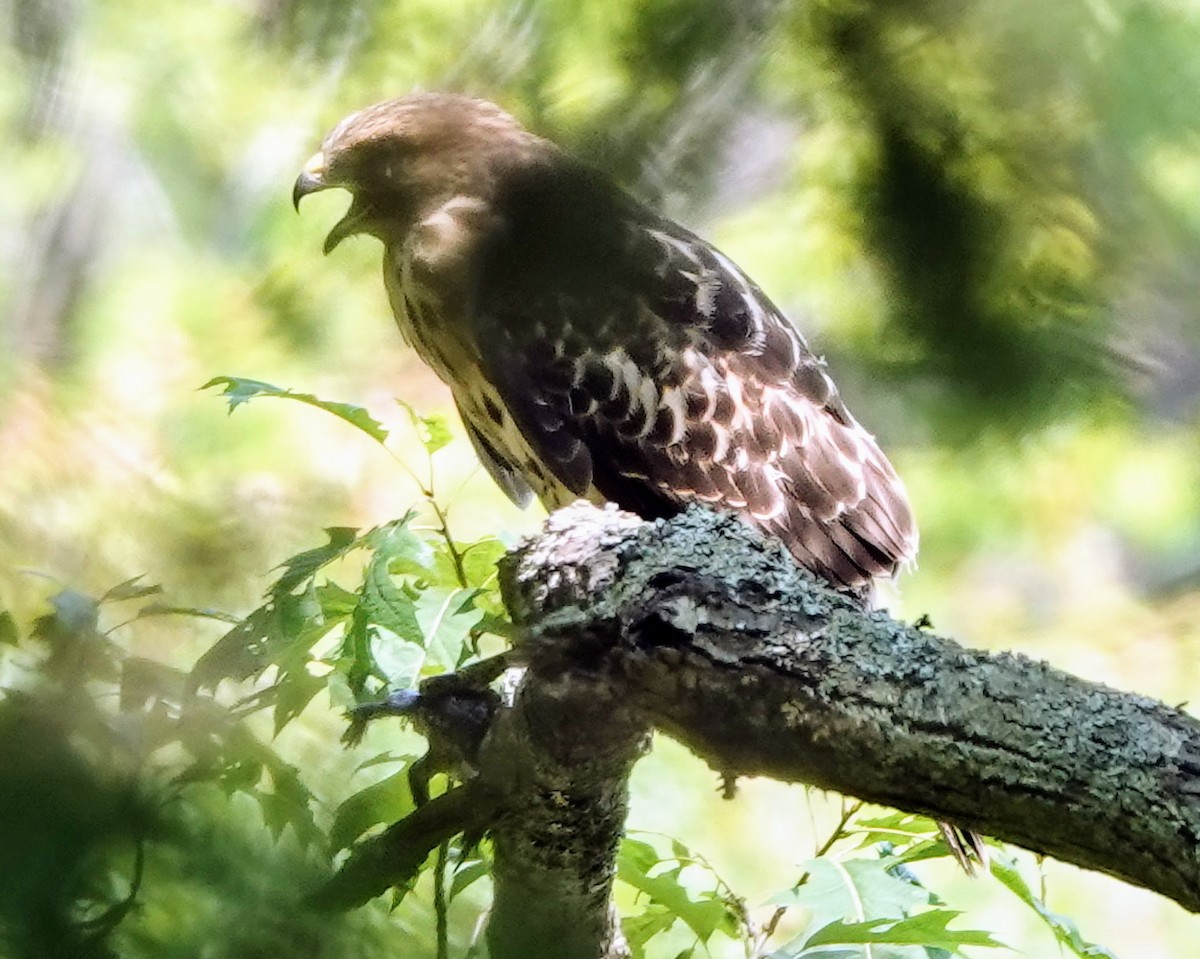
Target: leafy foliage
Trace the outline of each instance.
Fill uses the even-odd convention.
[[[1076,925],[1070,918],[1051,911],[1040,896],[1035,894],[1026,880],[1021,874],[1014,859],[1009,855],[1001,853],[995,856],[991,868],[992,874],[1024,903],[1040,916],[1052,931],[1061,947],[1081,959],[1116,959],[1110,951],[1083,938]]]
[[[667,931],[678,921],[693,933],[697,944],[705,946],[716,932],[733,939],[741,938],[746,931],[744,905],[704,860],[697,856],[676,840],[669,840],[670,851],[664,855],[651,843],[644,840],[625,837],[618,856],[618,879],[636,890],[648,902],[641,914],[623,919],[623,930],[636,957],[645,956],[645,944],[657,934]],[[696,893],[681,879],[685,870],[702,873],[708,880],[707,887]]]
[[[859,817],[854,806],[825,845],[825,854],[803,864],[804,873],[793,888],[772,898],[784,910],[800,910],[806,917],[804,931],[772,955],[784,959],[812,956],[875,959],[927,959],[958,954],[964,946],[999,946],[987,933],[976,930],[949,930],[948,926],[960,913],[946,907],[910,870],[907,865],[931,855],[933,824],[923,818],[900,814],[873,818]],[[876,855],[869,857],[833,854],[832,850],[843,840],[851,851],[875,841]],[[874,838],[882,830],[889,838],[877,843]]]
[[[222,394],[228,398],[230,413],[255,397],[274,397],[294,400],[329,412],[354,426],[378,442],[383,443],[387,438],[387,431],[364,408],[346,403],[322,400],[314,395],[280,388],[264,382],[240,377],[221,376],[210,379],[200,389],[207,389],[217,386],[224,386]]]
[[[459,669],[479,656],[486,630],[506,632],[494,568],[504,546],[493,538],[465,544],[454,541],[435,495],[434,456],[448,442],[445,423],[406,408],[428,459],[421,485],[430,499],[398,519],[362,532],[342,526],[325,530],[326,542],[285,559],[259,607],[242,617],[163,602],[161,586],[134,576],[96,597],[61,588],[24,642],[11,615],[0,613],[0,639],[12,652],[19,680],[0,688],[0,801],[29,827],[23,834],[0,835],[0,863],[13,876],[24,859],[48,866],[34,880],[6,890],[0,914],[9,916],[15,943],[31,955],[109,956],[114,945],[145,956],[153,938],[130,916],[134,905],[173,895],[190,881],[177,873],[181,852],[197,841],[198,817],[214,818],[214,794],[231,808],[242,800],[253,803],[274,847],[266,858],[303,879],[277,907],[292,918],[259,927],[259,936],[313,935],[333,943],[356,919],[318,924],[311,903],[357,903],[355,874],[386,869],[387,837],[417,808],[411,776],[416,756],[384,753],[361,765],[390,767],[387,776],[348,795],[327,815],[302,769],[282,756],[259,732],[267,711],[271,736],[281,736],[323,692],[333,706],[359,707],[416,687],[422,678]],[[1000,945],[986,931],[950,928],[961,913],[948,908],[913,875],[909,865],[947,853],[928,820],[902,814],[866,815],[859,804],[851,806],[793,887],[771,898],[765,923],[702,856],[674,838],[627,836],[618,856],[618,880],[632,891],[640,910],[623,918],[623,931],[637,959],[651,955],[658,942],[690,941],[676,957],[711,951],[719,940],[778,958],[944,959],[968,948]],[[166,614],[233,623],[198,659],[189,673],[128,651],[100,624],[107,609],[138,603],[126,625]],[[221,376],[234,405],[263,396],[294,399],[334,414],[381,442],[387,437],[364,410],[248,380]],[[998,877],[1049,924],[1062,944],[1081,957],[1108,956],[1031,893],[1013,863],[997,864]],[[485,845],[457,852],[448,897],[452,901],[490,873]],[[447,869],[445,852],[432,867],[421,852],[396,880],[392,906],[405,902],[422,870],[435,872],[439,891]],[[351,851],[344,898],[317,888],[337,854]],[[772,943],[786,916],[803,930],[775,948]],[[226,935],[228,956],[255,946]],[[216,897],[238,895],[239,874]],[[147,861],[158,878],[147,884]],[[436,521],[422,526],[423,509]]]
[[[461,545],[452,540],[440,507],[428,505],[437,525],[421,525],[419,508],[367,532],[341,527],[326,530],[326,542],[285,559],[260,605],[243,617],[163,602],[163,587],[135,576],[94,597],[65,587],[50,597],[51,612],[37,619],[27,641],[8,612],[0,612],[0,641],[11,648],[13,682],[0,686],[0,726],[16,733],[5,736],[0,795],[24,798],[4,804],[29,826],[25,841],[0,835],[0,845],[12,855],[46,863],[47,882],[24,885],[8,899],[3,914],[43,916],[46,928],[15,924],[14,942],[38,955],[108,955],[106,939],[124,935],[122,922],[134,901],[156,899],[160,891],[142,887],[143,860],[172,861],[177,843],[193,841],[194,824],[177,821],[211,809],[214,790],[232,803],[242,796],[256,804],[259,822],[285,855],[307,880],[292,896],[311,892],[327,872],[333,855],[379,825],[390,825],[414,809],[407,775],[414,756],[384,755],[394,772],[346,797],[328,818],[300,770],[261,737],[262,714],[270,712],[269,732],[277,738],[324,692],[332,704],[350,707],[390,691],[412,689],[423,677],[457,668],[477,655],[484,628],[506,628],[493,568],[502,547],[492,539]],[[232,624],[197,660],[190,673],[129,652],[100,625],[105,609],[139,604],[119,618],[127,624],[170,614]],[[365,410],[241,378],[219,378],[234,406],[259,397],[289,398],[326,410],[383,443],[388,435]],[[424,485],[433,496],[432,456],[447,442],[445,422],[411,412],[412,422],[430,458]],[[485,872],[479,858],[454,876],[455,896]],[[51,834],[77,865],[51,883],[54,869],[70,865],[42,844]],[[109,848],[118,837],[137,855],[135,868]],[[33,812],[61,810],[71,828]],[[81,869],[97,880],[78,887],[72,878]],[[294,902],[285,908],[303,925],[306,913]],[[332,923],[323,938],[331,942],[339,923]],[[72,802],[52,799],[62,789]]]

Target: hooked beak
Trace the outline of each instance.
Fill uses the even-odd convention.
[[[326,164],[324,154],[318,151],[305,165],[295,183],[292,196],[294,208],[298,211],[301,199],[309,194],[345,185],[326,181]],[[332,228],[323,245],[323,252],[327,255],[335,249],[345,238],[361,231],[361,225],[370,212],[370,208],[359,200],[356,194],[345,216]]]
[[[302,198],[312,193],[329,188],[330,185],[323,180],[326,170],[325,160],[322,152],[317,152],[305,165],[295,183],[292,196],[294,208],[299,212],[299,205]]]

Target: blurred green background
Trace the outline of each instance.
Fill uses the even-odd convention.
[[[1200,689],[1200,9],[1196,0],[1033,2],[682,0],[242,0],[235,2],[11,0],[0,48],[0,107],[9,171],[0,201],[0,603],[24,630],[63,585],[95,595],[136,574],[149,574],[174,602],[243,613],[255,605],[275,564],[320,540],[323,526],[370,526],[400,515],[420,494],[392,458],[330,416],[296,405],[258,403],[229,419],[221,400],[196,388],[216,374],[243,375],[361,405],[402,433],[406,419],[394,396],[430,413],[448,407],[448,393],[399,341],[384,299],[375,241],[361,237],[323,260],[320,242],[347,198],[325,193],[295,216],[288,197],[297,171],[331,125],[358,106],[418,89],[463,91],[491,98],[719,246],[748,271],[826,356],[855,414],[880,437],[909,486],[923,530],[920,567],[900,578],[889,604],[973,646],[1019,649],[1080,675],[1179,704]],[[751,904],[795,879],[794,867],[827,832],[832,802],[794,787],[749,782],[734,803],[719,800],[713,775],[669,743],[637,769],[632,826],[674,833],[705,854]],[[271,883],[299,868],[262,830],[256,813],[213,797],[202,889],[182,882],[169,864],[122,929],[121,956],[253,956],[278,947]],[[1053,863],[1045,865],[1048,902],[1118,955],[1150,958],[1194,955],[1200,921],[1154,895]],[[370,780],[355,764],[396,737],[375,731],[359,755],[341,752],[339,715],[321,698],[278,746],[330,805]],[[534,530],[541,513],[520,514],[491,486],[462,438],[439,456],[440,483],[457,537]],[[349,918],[307,955],[372,955],[431,940],[427,897],[388,917],[382,908]],[[959,881],[947,871],[937,888],[1027,956],[1055,955],[1052,939],[994,883]],[[138,654],[186,668],[221,628],[150,619],[112,634]],[[9,893],[41,869],[10,835],[0,856]],[[453,934],[465,942],[474,916],[463,906]]]

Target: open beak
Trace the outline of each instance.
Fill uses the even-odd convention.
[[[294,207],[298,212],[301,199],[309,194],[344,185],[337,183],[331,183],[326,180],[326,165],[323,152],[318,152],[305,165],[294,185],[292,197]],[[345,216],[335,225],[326,238],[322,249],[327,256],[345,238],[361,231],[361,225],[370,212],[370,208],[355,196]]]

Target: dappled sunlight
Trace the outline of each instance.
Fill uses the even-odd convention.
[[[320,245],[349,200],[338,190],[293,213],[291,183],[331,122],[366,103],[418,89],[455,88],[488,97],[719,245],[796,321],[906,482],[922,534],[918,563],[887,588],[889,609],[973,647],[1016,650],[1086,678],[1195,709],[1200,696],[1200,122],[1200,12],[1194,2],[961,4],[750,4],[597,4],[498,2],[165,4],[50,5],[37,29],[12,24],[0,57],[0,106],[11,183],[0,205],[0,603],[26,636],[62,590],[93,598],[138,575],[162,587],[162,602],[240,618],[256,608],[287,558],[326,543],[325,528],[379,528],[417,508],[416,529],[441,529],[421,490],[430,480],[454,541],[513,540],[538,528],[545,511],[513,507],[478,464],[445,387],[400,339],[380,279],[380,244],[358,236],[323,258]],[[670,742],[636,768],[631,828],[678,835],[755,904],[788,884],[839,819],[840,799],[757,781],[722,801],[717,776]],[[254,734],[301,771],[324,826],[348,797],[401,767],[359,767],[379,752],[418,753],[420,738],[373,726],[364,746],[340,749],[349,681],[315,696],[280,735],[264,717]],[[1155,959],[1186,955],[1200,928],[1181,908],[1106,878],[1048,864],[1049,903],[1117,954]],[[215,818],[214,875],[259,842],[244,880],[262,892],[309,860],[296,847],[266,841],[256,802],[230,811],[215,786],[199,806]],[[917,869],[975,924],[1030,955],[1049,955],[1054,939],[995,883],[964,881],[938,861]],[[171,884],[123,941],[130,957],[195,955],[202,938],[224,934],[227,889],[212,893],[172,948],[189,887]],[[107,635],[119,651],[184,673],[230,624],[172,615],[139,618]],[[391,916],[379,902],[335,936],[365,935],[375,955],[394,954],[397,940],[431,948],[430,890],[424,885]],[[212,377],[243,378],[365,409],[390,435],[382,444],[324,410],[264,396],[231,411]],[[478,886],[454,908],[453,935],[462,955],[484,898]],[[426,458],[427,439],[398,401],[450,424],[451,438]],[[311,588],[360,579],[365,561],[355,553]],[[100,609],[100,634],[137,615],[123,601]],[[320,649],[327,672],[349,625],[340,623]],[[231,669],[219,701],[238,701]],[[177,826],[194,841],[204,817]]]

